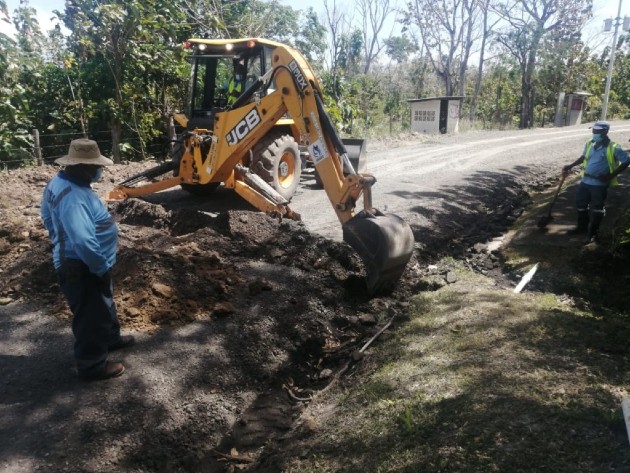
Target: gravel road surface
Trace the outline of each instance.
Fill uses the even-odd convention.
[[[448,206],[466,205],[471,197],[481,192],[492,192],[495,185],[498,190],[505,178],[525,179],[532,175],[559,174],[561,166],[575,160],[580,154],[591,133],[589,129],[590,124],[561,128],[500,131],[483,131],[432,137],[431,141],[416,141],[408,143],[397,143],[390,147],[385,143],[378,143],[374,151],[368,141],[368,172],[376,176],[377,182],[373,188],[373,204],[382,211],[396,213],[413,225],[428,228],[432,227],[435,215],[447,211]],[[309,192],[316,187],[313,180],[298,191],[292,202],[292,207],[300,213],[309,230],[333,239],[341,240],[341,229],[324,193]],[[612,121],[610,137],[627,148],[630,137],[630,121]]]

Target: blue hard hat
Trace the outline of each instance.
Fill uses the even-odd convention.
[[[606,121],[596,121],[592,128],[593,133],[598,134],[607,134],[610,128],[610,124]]]

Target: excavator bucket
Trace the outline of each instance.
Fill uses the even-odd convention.
[[[373,214],[363,210],[343,225],[343,238],[359,255],[363,261],[367,271],[366,282],[367,290],[370,295],[389,292],[400,278],[412,254],[414,247],[414,237],[410,226],[398,216],[393,214]]]

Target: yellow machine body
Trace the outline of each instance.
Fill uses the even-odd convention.
[[[233,189],[258,210],[294,218],[300,217],[289,208],[290,195],[281,195],[284,189],[294,189],[297,184],[299,153],[296,159],[297,144],[307,149],[327,197],[343,228],[344,238],[360,255],[367,269],[367,289],[371,293],[391,290],[400,277],[413,251],[414,237],[409,225],[395,215],[384,215],[372,206],[371,187],[376,181],[372,175],[356,172],[323,106],[321,89],[312,69],[300,52],[283,44],[256,38],[228,40],[191,40],[199,57],[209,57],[229,50],[237,62],[246,56],[250,48],[264,46],[269,53],[265,58],[270,66],[233,104],[207,113],[211,128],[200,128],[184,115],[175,116],[176,121],[189,130],[181,138],[182,151],[180,161],[172,166],[174,176],[139,186],[125,185],[144,177],[150,178],[152,173],[136,176],[115,188],[108,197],[116,200],[144,195],[178,185],[210,187],[220,184]],[[256,165],[260,153],[267,154],[267,162],[273,162],[273,173],[257,172]],[[357,213],[356,204],[363,197],[363,209]],[[276,130],[284,130],[286,135],[279,134]]]

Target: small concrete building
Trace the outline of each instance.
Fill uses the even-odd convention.
[[[586,99],[593,94],[581,91],[578,92],[567,94],[560,92],[558,96],[558,100],[554,124],[557,127],[577,125],[581,124],[583,111],[586,104]]]
[[[457,133],[459,124],[459,113],[460,103],[464,96],[449,96],[447,97],[436,97],[407,100],[410,104],[411,114],[411,131],[429,134],[446,133]]]

